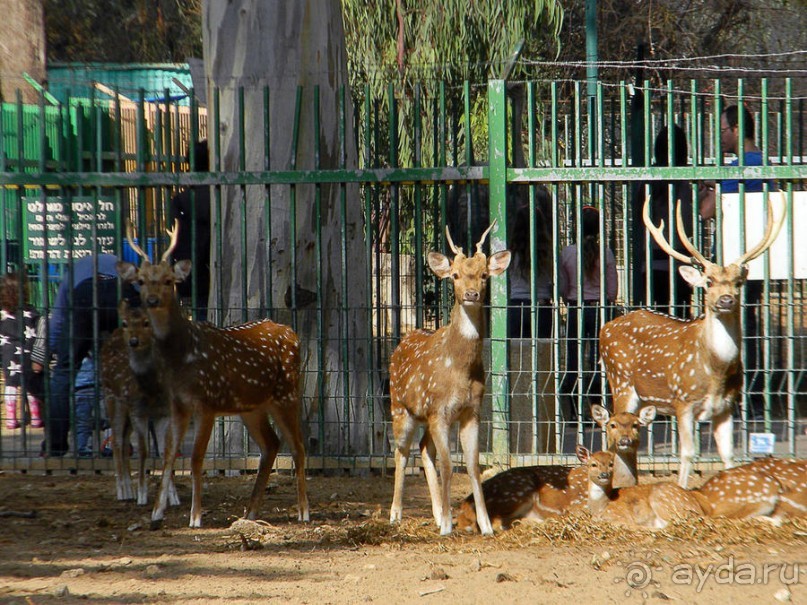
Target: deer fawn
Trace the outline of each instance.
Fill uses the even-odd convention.
[[[171,394],[173,443],[181,444],[192,414],[196,415],[196,433],[191,460],[192,486],[192,502],[189,526],[195,528],[201,527],[202,465],[216,416],[238,414],[261,451],[258,473],[246,513],[248,519],[256,518],[270,471],[279,448],[279,438],[267,419],[270,414],[290,447],[297,475],[298,520],[309,521],[309,510],[306,492],[305,455],[300,420],[300,363],[298,338],[291,328],[266,320],[225,328],[189,321],[182,313],[174,290],[175,284],[186,279],[191,269],[191,261],[183,260],[171,267],[168,260],[176,244],[178,231],[175,226],[169,233],[171,241],[159,264],[152,265],[147,255],[133,242],[130,229],[127,235],[130,245],[143,259],[139,269],[130,263],[118,262],[118,272],[122,280],[139,283],[141,298],[153,330],[154,344]],[[159,498],[152,513],[152,527],[159,526],[164,516],[176,447],[168,449]]]
[[[450,278],[453,282],[455,300],[449,324],[436,331],[418,330],[409,334],[392,353],[390,364],[390,388],[392,421],[395,444],[395,484],[389,522],[394,523],[401,521],[404,473],[414,432],[420,423],[426,425],[420,448],[431,497],[433,515],[442,535],[451,534],[450,484],[452,469],[449,447],[449,428],[455,422],[459,422],[461,443],[476,502],[476,514],[482,534],[493,534],[482,494],[478,461],[478,441],[479,411],[484,391],[485,376],[482,360],[482,346],[484,323],[483,307],[487,280],[504,272],[510,264],[511,252],[504,250],[487,257],[481,249],[486,238],[495,225],[495,220],[479,239],[474,256],[465,257],[461,248],[455,246],[446,228],[447,241],[455,256],[453,262],[438,252],[429,252],[428,259],[429,267],[440,278]],[[440,476],[438,480],[435,464],[435,454],[440,458]]]
[[[508,529],[515,520],[540,521],[563,514],[569,510],[586,504],[588,496],[588,471],[580,466],[545,465],[513,468],[500,473],[483,482],[482,487],[486,506],[492,525],[497,528]],[[614,483],[619,471],[623,485],[635,485],[637,481],[637,454],[640,442],[640,427],[649,425],[655,417],[655,407],[642,408],[639,416],[626,412],[612,416],[601,405],[592,405],[592,417],[606,432],[606,443],[609,450],[614,452],[616,456]],[[471,531],[477,526],[473,494],[469,494],[461,503],[456,525],[460,530]]]
[[[657,229],[649,218],[649,198],[643,208],[644,223],[660,247],[670,256],[688,265],[680,267],[679,272],[694,287],[706,287],[705,314],[697,319],[681,320],[647,310],[637,310],[606,323],[600,331],[600,348],[602,360],[613,395],[615,412],[634,411],[645,405],[655,405],[659,412],[677,416],[680,439],[680,455],[679,486],[686,487],[694,453],[694,422],[711,420],[718,451],[727,469],[733,465],[733,441],[732,412],[743,383],[743,371],[740,350],[742,336],[740,320],[740,293],[748,272],[746,263],[759,256],[772,245],[781,227],[785,213],[774,222],[772,204],[768,204],[768,221],[762,241],[731,264],[724,267],[708,261],[691,243],[684,230],[680,202],[677,207],[677,227],[679,238],[692,257],[676,251],[665,239],[663,220]]]
[[[100,376],[108,418],[112,428],[112,448],[115,467],[117,500],[134,500],[128,448],[133,428],[136,436],[139,456],[136,504],[143,505],[147,504],[148,494],[145,467],[148,448],[148,424],[150,419],[153,423],[157,442],[165,458],[172,445],[168,434],[170,415],[168,392],[163,382],[163,377],[153,351],[153,334],[145,311],[138,307],[130,307],[126,300],[121,300],[118,309],[121,325],[102,346],[100,357]],[[180,503],[170,472],[167,499],[172,506]]]
[[[665,528],[671,519],[692,514],[702,516],[703,512],[697,497],[690,492],[673,483],[665,482],[617,489],[613,487],[615,453],[608,451],[592,453],[583,446],[577,445],[577,456],[587,470],[589,483],[588,506],[592,516],[615,524],[660,529]]]

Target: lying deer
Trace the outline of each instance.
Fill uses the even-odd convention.
[[[103,344],[100,354],[100,378],[104,396],[104,401],[112,432],[112,447],[115,469],[117,500],[134,500],[128,448],[132,430],[134,429],[139,454],[136,504],[146,505],[148,497],[148,491],[145,468],[148,446],[149,420],[153,423],[158,446],[164,457],[172,445],[168,434],[170,415],[169,395],[163,381],[163,374],[153,352],[153,335],[146,312],[141,307],[130,307],[126,300],[122,300],[118,308],[121,324]],[[170,472],[167,497],[170,505],[179,505],[179,500]]]
[[[305,473],[305,455],[300,420],[300,355],[298,338],[291,328],[265,319],[225,329],[188,320],[181,311],[174,286],[189,277],[191,262],[183,259],[171,267],[168,260],[177,242],[177,227],[169,231],[170,243],[159,264],[151,264],[148,255],[133,242],[130,228],[126,236],[131,246],[143,259],[139,269],[127,262],[118,262],[118,272],[122,280],[139,283],[141,298],[153,330],[154,344],[171,394],[173,443],[181,443],[192,415],[196,416],[196,433],[191,460],[192,502],[189,525],[193,528],[201,527],[202,465],[216,416],[238,414],[261,452],[257,476],[246,513],[248,520],[256,518],[280,442],[268,419],[270,414],[289,445],[297,476],[298,520],[309,521]],[[176,448],[169,448],[159,496],[152,513],[152,527],[158,527],[164,518]]]
[[[453,262],[438,252],[429,252],[428,259],[429,267],[440,278],[450,278],[453,282],[455,300],[449,324],[436,331],[418,330],[409,334],[392,353],[390,364],[390,389],[392,421],[395,445],[395,484],[389,522],[394,523],[401,521],[404,474],[412,439],[418,426],[425,423],[425,432],[419,444],[431,497],[433,517],[443,535],[451,534],[450,484],[452,469],[449,447],[449,429],[454,422],[459,422],[461,443],[476,502],[476,514],[482,534],[493,534],[482,494],[478,457],[479,411],[484,391],[485,378],[482,357],[484,321],[483,308],[487,279],[501,274],[509,267],[511,252],[504,250],[487,257],[482,250],[485,239],[495,224],[495,220],[476,243],[476,254],[466,257],[461,249],[455,246],[446,228],[447,241],[455,256]],[[435,466],[435,455],[439,456],[440,466],[439,480]]]
[[[592,453],[583,446],[577,445],[577,456],[587,470],[589,483],[588,506],[593,517],[615,524],[656,529],[663,529],[673,518],[691,515],[703,516],[703,511],[697,497],[690,492],[673,483],[665,482],[617,489],[613,487],[615,453],[608,451]]]
[[[767,457],[747,464],[722,471],[707,481],[693,493],[698,497],[705,512],[711,516],[720,516],[735,519],[757,517],[766,519],[778,524],[785,517],[802,517],[807,515],[807,461]]]
[[[743,369],[740,353],[742,334],[740,320],[740,293],[748,272],[746,263],[759,256],[770,247],[777,236],[785,215],[774,222],[772,204],[768,204],[768,221],[762,241],[731,264],[723,266],[708,261],[691,243],[684,230],[680,202],[677,207],[677,227],[679,238],[692,257],[676,251],[663,236],[664,222],[657,229],[649,218],[649,198],[643,208],[644,223],[660,247],[669,255],[688,265],[680,267],[679,272],[692,286],[706,288],[704,316],[691,320],[682,320],[647,310],[637,310],[606,323],[600,331],[600,348],[602,360],[613,395],[615,412],[636,411],[642,406],[653,405],[662,413],[677,416],[680,444],[679,486],[686,487],[694,453],[694,422],[711,420],[718,451],[727,469],[733,465],[733,438],[732,413],[743,383]]]
[[[482,482],[482,488],[487,511],[493,527],[499,529],[508,529],[515,520],[540,521],[561,515],[572,509],[585,506],[588,496],[588,471],[582,466],[543,465],[508,469]],[[637,455],[640,443],[640,430],[642,426],[649,426],[655,417],[655,407],[642,408],[639,417],[627,411],[612,417],[606,409],[599,405],[592,405],[592,417],[606,431],[606,447],[616,455],[614,485],[637,485]],[[456,524],[459,530],[472,531],[477,527],[474,495],[470,494],[461,503]]]

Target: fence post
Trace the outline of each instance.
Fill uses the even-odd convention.
[[[507,367],[508,358],[507,349],[507,280],[506,275],[490,281],[491,303],[491,362],[490,366],[492,409],[492,447],[493,459],[498,462],[506,462],[510,451],[508,422],[510,418]],[[506,211],[507,167],[507,109],[506,82],[502,80],[489,81],[488,90],[489,112],[488,116],[489,140],[489,179],[490,221],[497,220],[497,225],[490,235],[490,252],[506,249],[507,215]]]

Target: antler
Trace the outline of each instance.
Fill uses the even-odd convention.
[[[132,223],[129,221],[127,221],[126,228],[126,237],[129,244],[132,250],[134,251],[146,261],[151,262],[149,257],[147,253],[142,250],[134,241]]]
[[[496,218],[494,220],[482,235],[479,241],[476,245],[476,254],[482,253],[482,247],[487,236],[491,230],[495,227],[497,223]]]
[[[462,248],[455,246],[450,234],[448,226],[446,226],[446,233],[447,241],[451,250],[453,251],[455,255],[464,255]]]
[[[175,218],[173,229],[166,229],[166,233],[170,236],[170,240],[168,249],[164,252],[161,258],[161,262],[166,262],[170,260],[170,256],[173,251],[176,247],[178,240],[179,222]]]
[[[767,221],[766,230],[762,240],[752,249],[747,251],[736,260],[734,264],[741,265],[751,261],[759,256],[769,248],[777,238],[786,217],[785,207],[786,203],[785,193],[781,190],[780,194],[783,206],[783,211],[778,219],[774,222],[773,209],[773,201],[769,200],[767,206]]]
[[[680,252],[676,251],[667,241],[663,234],[664,222],[662,218],[658,227],[655,226],[649,216],[650,197],[648,196],[643,206],[643,221],[646,227],[653,237],[653,238],[662,250],[677,260],[687,264],[692,264],[692,257],[689,257]],[[698,253],[695,257],[699,262],[703,257]],[[679,201],[678,210],[680,217],[680,203]],[[688,250],[692,251],[687,247]]]
[[[697,262],[703,267],[705,267],[713,264],[705,258],[693,244],[687,235],[683,222],[681,201],[678,199],[676,207],[676,219],[678,236],[682,244]]]

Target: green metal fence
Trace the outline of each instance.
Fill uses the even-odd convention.
[[[212,187],[213,283],[207,318],[224,325],[265,315],[293,326],[301,336],[305,355],[304,416],[311,468],[385,468],[391,463],[387,385],[388,356],[401,337],[414,327],[439,327],[447,318],[453,295],[431,274],[423,261],[428,250],[446,251],[445,226],[466,250],[493,218],[498,221],[489,241],[493,251],[512,244],[513,220],[519,207],[528,207],[531,271],[529,312],[534,327],[547,318],[540,310],[540,239],[548,234],[551,332],[548,338],[513,338],[508,335],[508,286],[513,276],[491,280],[489,337],[485,358],[490,377],[483,412],[482,452],[488,465],[569,460],[576,442],[598,447],[601,434],[585,415],[590,403],[609,403],[604,377],[596,364],[583,363],[596,338],[568,336],[584,332],[583,314],[563,300],[558,282],[563,248],[582,243],[581,219],[585,205],[599,209],[599,322],[638,305],[659,286],[640,265],[653,252],[635,209],[658,182],[689,188],[696,199],[699,183],[737,179],[772,179],[787,195],[789,249],[764,267],[758,330],[746,334],[745,358],[752,357],[734,432],[741,457],[752,432],[773,432],[779,453],[803,456],[807,420],[805,279],[797,273],[806,156],[804,98],[793,93],[794,81],[710,81],[598,85],[595,98],[586,97],[582,83],[492,81],[484,86],[424,86],[402,92],[391,85],[384,98],[372,98],[368,90],[329,92],[299,88],[293,98],[265,89],[214,90],[209,107],[201,110],[192,98],[181,120],[173,104],[136,103],[77,101],[66,108],[3,106],[0,184],[4,187],[1,261],[9,269],[23,263],[32,285],[56,284],[66,265],[52,256],[59,248],[66,257],[82,253],[70,230],[64,241],[44,244],[35,258],[25,239],[24,221],[56,226],[47,214],[49,200],[89,203],[92,217],[112,207],[111,220],[89,219],[84,251],[100,251],[99,224],[113,222],[117,237],[109,244],[120,257],[132,254],[120,237],[125,219],[134,222],[139,240],[159,255],[165,247],[166,208],[177,189],[194,185]],[[729,166],[722,155],[719,117],[724,106],[747,105],[754,118],[763,166]],[[7,468],[109,468],[104,459],[38,459],[40,433],[31,427],[9,431],[0,424],[0,465]],[[211,467],[240,470],[254,466],[254,454],[238,421],[221,419],[209,454]],[[685,131],[687,165],[652,165],[653,142],[662,127],[676,124]],[[644,462],[655,466],[675,464],[675,423],[664,419],[654,424]],[[692,211],[695,244],[722,262],[725,217],[719,210],[715,222],[699,220],[697,202]],[[210,173],[187,172],[186,155],[199,138],[209,139],[212,158]],[[608,300],[606,267],[609,250],[616,256],[618,296]],[[280,128],[291,134],[285,157],[269,152]],[[294,104],[292,123],[271,123],[277,104]],[[715,459],[709,430],[700,439],[703,461]],[[52,302],[40,286],[36,303],[46,314]],[[786,263],[785,277],[772,278],[771,263]],[[222,106],[235,107],[236,121],[221,120]],[[741,228],[734,234],[742,250],[749,238]],[[698,292],[688,302],[696,315],[702,303]],[[104,430],[100,403],[95,422],[100,437]],[[666,310],[678,300],[673,280]],[[741,187],[740,219],[747,214]],[[194,295],[189,307],[205,306]]]

